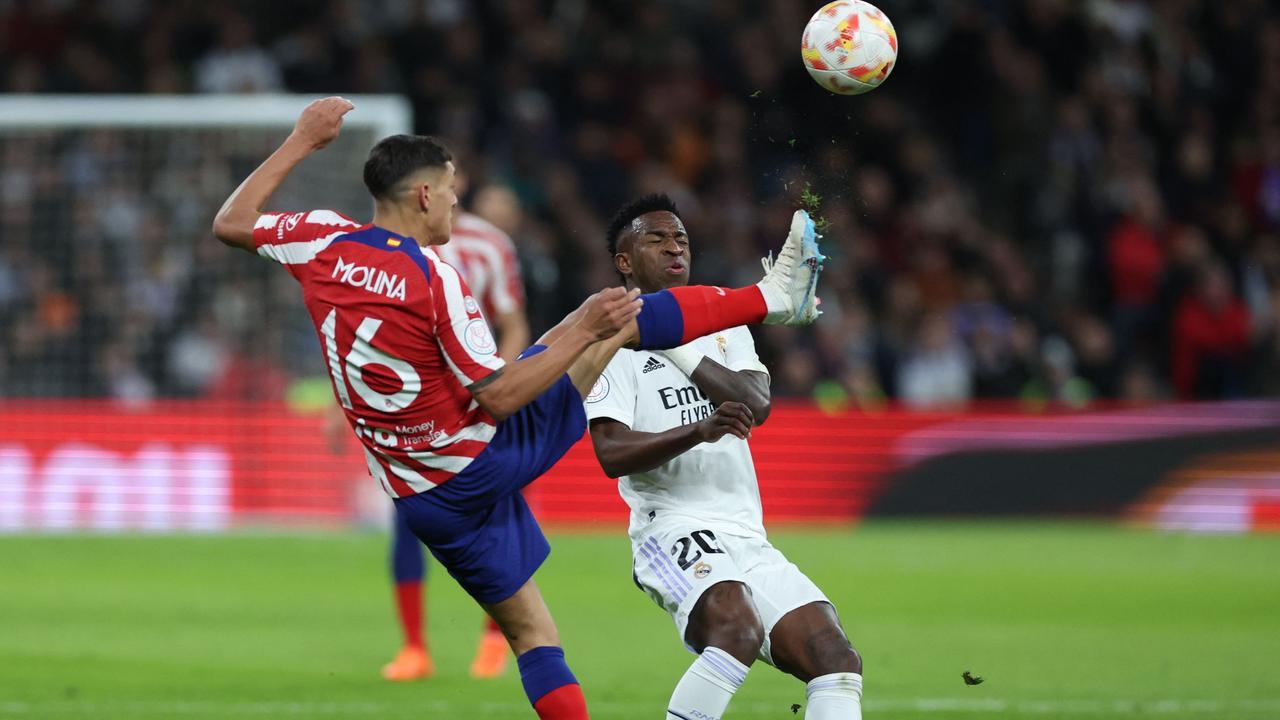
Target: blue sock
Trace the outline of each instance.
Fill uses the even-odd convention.
[[[654,293],[640,295],[643,305],[636,319],[640,334],[638,349],[645,350],[674,348],[683,344],[684,324],[683,312],[674,295],[668,289]]]
[[[544,696],[560,687],[578,683],[565,661],[563,648],[551,646],[539,646],[517,657],[517,661],[524,689],[531,705],[535,704]]]
[[[395,514],[392,543],[392,573],[396,584],[407,582],[423,582],[426,572],[425,554],[422,543],[411,530],[398,510]]]

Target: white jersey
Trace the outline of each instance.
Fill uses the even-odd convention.
[[[650,471],[620,477],[619,492],[631,509],[630,531],[633,540],[654,515],[669,513],[691,516],[721,526],[738,526],[739,530],[764,535],[761,505],[755,469],[747,442],[728,434],[713,443],[702,443]],[[587,419],[611,418],[636,431],[657,433],[704,420],[712,415],[715,406],[689,378],[660,353],[620,349],[586,399]],[[696,339],[693,344],[705,355],[734,371],[750,370],[767,373],[767,368],[759,361],[750,332],[744,327],[738,327]]]

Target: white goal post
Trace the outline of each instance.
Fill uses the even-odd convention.
[[[290,127],[305,105],[317,97],[309,95],[279,94],[247,95],[243,94],[215,95],[6,95],[0,103],[0,131],[16,128],[49,129],[97,127]],[[398,95],[357,95],[346,96],[356,107],[344,118],[344,125],[369,126],[378,138],[394,134],[412,132],[412,113],[408,100]]]
[[[0,99],[0,142],[10,174],[22,174],[22,159],[30,164],[53,163],[61,174],[68,168],[57,164],[65,158],[82,168],[86,157],[92,160],[94,143],[118,146],[142,172],[164,169],[177,176],[214,156],[232,159],[226,166],[236,175],[223,196],[282,141],[313,96],[294,94],[226,95],[14,95]],[[406,98],[394,95],[350,95],[355,108],[344,117],[343,133],[326,149],[303,160],[272,199],[282,209],[328,207],[359,217],[367,217],[373,207],[360,181],[360,170],[370,147],[384,136],[412,132],[412,109]],[[178,191],[163,179],[146,189],[153,195]],[[201,204],[208,205],[214,198],[201,197]]]

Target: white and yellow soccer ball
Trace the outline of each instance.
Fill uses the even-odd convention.
[[[854,95],[865,93],[877,87],[889,76],[897,59],[898,47],[896,32],[888,17],[877,7],[862,0],[834,0],[817,11],[806,25],[802,40],[802,57],[809,74],[823,87],[837,94]]]

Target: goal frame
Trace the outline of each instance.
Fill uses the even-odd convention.
[[[279,93],[273,94],[129,95],[6,95],[0,103],[0,130],[52,130],[74,128],[151,128],[174,127],[199,128],[291,128],[306,104],[315,99],[315,95]],[[373,128],[378,139],[389,135],[412,132],[412,112],[410,104],[403,96],[387,94],[371,95],[355,94],[347,97],[356,107],[344,117],[344,124]]]

